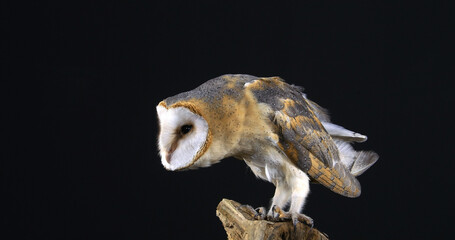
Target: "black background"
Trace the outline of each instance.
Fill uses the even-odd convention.
[[[379,153],[380,160],[359,179],[363,186],[361,198],[349,199],[335,194],[321,186],[313,185],[304,212],[314,218],[316,227],[334,239],[389,239],[436,238],[453,229],[453,207],[448,198],[453,189],[451,174],[453,163],[452,127],[454,66],[453,43],[448,38],[454,26],[448,4],[431,2],[327,1],[276,2],[240,2],[192,1],[176,3],[146,1],[104,2],[1,2],[2,32],[2,119],[6,120],[1,126],[5,143],[2,147],[2,223],[6,239],[225,239],[226,235],[214,211],[222,197],[257,206],[267,206],[274,190],[273,185],[256,179],[243,162],[231,158],[209,168],[183,172],[167,172],[161,165],[156,146],[157,124],[155,106],[162,99],[194,88],[207,80],[226,73],[246,73],[258,76],[280,76],[290,83],[303,86],[309,98],[329,109],[334,122],[369,136],[368,142],[356,145],[356,149],[372,149]]]

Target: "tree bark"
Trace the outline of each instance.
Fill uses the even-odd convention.
[[[219,204],[216,212],[221,221],[226,232],[229,240],[261,240],[265,239],[270,240],[292,240],[296,239],[311,240],[328,240],[328,236],[325,234],[303,223],[298,223],[295,228],[291,221],[275,222],[264,220],[256,220],[254,215],[256,214],[246,208],[239,208],[241,204],[232,200],[227,199],[223,199]]]

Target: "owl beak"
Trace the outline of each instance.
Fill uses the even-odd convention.
[[[170,158],[171,160],[172,153],[167,153],[165,157],[167,162],[170,163]]]
[[[167,162],[170,163],[173,152],[174,152],[178,145],[178,143],[179,142],[175,141],[168,150],[165,157]]]

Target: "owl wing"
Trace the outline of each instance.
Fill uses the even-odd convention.
[[[278,144],[279,148],[286,154],[291,161],[314,180],[335,192],[348,197],[356,197],[360,195],[360,184],[357,180],[341,163],[337,147],[334,142],[321,123],[317,116],[317,112],[324,111],[321,109],[315,109],[313,104],[302,95],[301,88],[287,84],[278,77],[262,78],[245,85],[254,93],[259,102],[265,103],[273,109],[270,118],[275,125],[276,130],[280,137]]]

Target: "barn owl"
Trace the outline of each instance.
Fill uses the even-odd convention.
[[[162,165],[169,171],[192,169],[209,166],[229,157],[244,160],[258,178],[271,182],[276,187],[270,209],[266,212],[265,208],[258,208],[256,213],[264,218],[273,219],[290,219],[296,224],[300,221],[312,224],[312,219],[301,212],[310,189],[310,182],[320,183],[334,192],[347,197],[358,197],[361,192],[360,184],[356,178],[376,162],[379,156],[371,151],[355,151],[350,143],[367,141],[367,137],[331,123],[326,110],[307,98],[300,87],[288,84],[278,77],[261,78],[249,75],[222,75],[208,81],[193,90],[170,97],[160,102],[156,108],[160,127],[158,142]],[[290,203],[288,211],[283,210]]]

